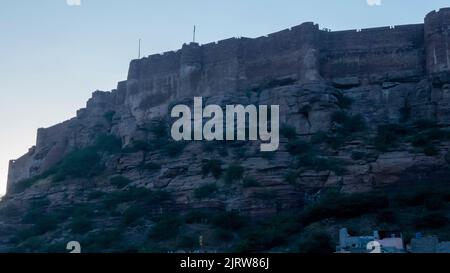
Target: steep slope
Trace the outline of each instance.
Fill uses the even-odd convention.
[[[75,118],[50,128],[39,129],[36,145],[24,156],[10,163],[7,195],[0,204],[0,243],[2,251],[64,251],[67,241],[78,240],[89,251],[170,251],[202,248],[206,251],[244,250],[249,251],[330,251],[338,227],[358,219],[369,223],[352,224],[362,229],[371,226],[406,227],[420,220],[411,219],[400,222],[372,214],[389,209],[413,214],[428,202],[428,197],[438,195],[442,203],[430,208],[431,212],[440,214],[440,224],[420,227],[437,231],[447,224],[448,183],[450,156],[450,75],[447,67],[438,62],[429,62],[430,51],[446,54],[438,37],[449,31],[436,24],[434,18],[448,18],[448,8],[428,15],[426,24],[340,33],[321,31],[317,25],[309,23],[258,39],[232,39],[209,45],[185,44],[181,50],[132,61],[127,81],[119,83],[117,89],[110,92],[97,91]],[[180,103],[192,105],[194,96],[202,96],[205,104],[280,105],[281,137],[280,150],[269,153],[260,152],[258,142],[175,142],[168,134],[173,121],[169,116],[171,107]],[[422,196],[417,203],[396,203],[397,199],[416,200],[412,197],[397,197],[407,191]],[[320,245],[308,250],[313,241]],[[343,39],[338,47],[335,42],[338,37]],[[423,184],[432,193],[422,191]],[[379,224],[373,219],[384,218]],[[386,40],[397,36],[397,41]]]

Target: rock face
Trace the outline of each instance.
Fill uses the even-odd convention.
[[[255,39],[234,38],[200,46],[194,43],[184,46],[178,51],[131,61],[127,80],[119,83],[116,90],[109,92],[94,92],[86,107],[78,111],[75,118],[49,128],[38,130],[36,145],[24,156],[10,162],[8,182],[8,198],[17,203],[42,195],[48,196],[54,204],[63,204],[85,198],[86,192],[111,189],[109,178],[117,174],[128,178],[134,186],[170,192],[176,199],[168,208],[174,210],[203,207],[235,210],[255,216],[269,214],[281,210],[300,206],[326,187],[336,187],[345,192],[362,192],[412,182],[419,176],[423,181],[436,180],[448,174],[450,144],[443,140],[436,149],[425,154],[400,134],[397,145],[380,150],[372,141],[379,126],[389,124],[411,124],[423,120],[430,120],[439,128],[444,129],[450,125],[450,44],[448,40],[450,32],[450,8],[428,14],[423,24],[333,32],[319,30],[318,24],[308,23]],[[107,168],[100,174],[89,179],[67,179],[55,185],[43,179],[21,193],[10,190],[23,180],[45,174],[73,151],[91,146],[102,135],[113,135],[121,139],[123,149],[139,143],[155,144],[166,135],[160,136],[153,130],[155,121],[162,120],[170,125],[169,112],[172,105],[180,103],[192,104],[193,96],[202,96],[205,104],[257,104],[280,105],[280,122],[295,129],[298,140],[315,143],[320,152],[305,164],[305,156],[292,151],[292,137],[282,137],[279,151],[269,155],[260,154],[257,143],[212,144],[195,142],[189,143],[174,156],[157,149],[134,149],[101,156]],[[224,171],[232,164],[239,164],[245,171],[237,180],[256,180],[258,185],[244,187],[234,184],[212,198],[198,200],[192,196],[195,189],[219,180],[202,170],[205,160],[220,160]],[[330,139],[342,138],[342,121],[336,120],[336,112],[345,113],[346,117],[360,117],[349,121],[350,124],[365,123],[364,130],[351,127],[339,145],[326,145],[327,141],[314,141],[319,135],[328,134]],[[345,163],[337,169],[331,162]],[[152,168],[141,168],[150,164],[159,166]]]

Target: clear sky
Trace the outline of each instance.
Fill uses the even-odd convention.
[[[256,37],[294,26],[306,21],[314,21],[322,27],[337,30],[384,26],[423,22],[423,18],[429,11],[450,5],[449,0],[2,0],[0,6],[0,193],[5,192],[8,161],[19,157],[35,144],[36,128],[47,127],[73,117],[77,109],[82,108],[94,90],[112,90],[118,81],[126,79],[129,61],[137,56],[138,39],[142,38],[142,53],[146,55],[180,48],[183,43],[191,41],[193,24],[197,25],[197,41],[203,43],[239,36]]]

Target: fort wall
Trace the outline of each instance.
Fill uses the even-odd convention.
[[[333,32],[326,30],[320,30],[318,25],[310,22],[258,38],[233,38],[202,45],[194,43],[186,44],[179,50],[152,55],[138,60],[131,61],[127,80],[119,83],[116,90],[109,92],[95,92],[85,108],[78,111],[76,118],[46,129],[38,129],[36,147],[17,160],[10,162],[8,184],[43,172],[60,159],[67,151],[87,144],[95,138],[94,134],[106,133],[109,128],[103,116],[108,111],[122,111],[122,117],[128,120],[145,120],[161,114],[168,109],[167,105],[178,99],[191,98],[195,95],[226,95],[261,88],[272,82],[286,79],[290,82],[326,81],[350,86],[368,83],[379,83],[387,81],[404,82],[417,82],[424,79],[429,79],[436,85],[442,85],[450,82],[450,7],[429,13],[426,17],[424,24],[419,24]],[[133,131],[135,125],[124,122],[118,130]],[[93,132],[85,128],[96,128]]]

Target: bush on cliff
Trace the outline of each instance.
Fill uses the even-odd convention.
[[[108,111],[104,113],[103,116],[105,120],[109,123],[112,123],[113,119],[113,118],[116,113],[115,111]]]
[[[273,191],[264,189],[266,190],[263,190],[255,192],[253,196],[257,199],[264,201],[275,201],[276,197],[277,197],[277,193]]]
[[[143,218],[145,215],[145,211],[141,208],[143,207],[135,206],[131,206],[124,211],[122,215],[122,223],[126,226],[133,226],[137,224],[139,220]]]
[[[371,193],[349,194],[343,194],[332,192],[330,192],[318,200],[307,207],[304,211],[302,217],[302,221],[305,223],[310,223],[329,218],[340,218],[347,219],[356,217],[385,208],[389,207],[389,199],[384,194]]]
[[[233,211],[229,211],[231,212],[217,212],[211,216],[211,224],[216,227],[217,227],[234,231],[238,230],[245,226],[246,223],[245,218],[238,213]]]
[[[378,126],[377,130],[377,134],[374,140],[374,143],[377,149],[381,151],[385,151],[390,148],[397,145],[401,140],[410,134],[410,129],[404,125],[398,124],[387,124]]]
[[[79,234],[83,234],[91,230],[93,225],[91,219],[85,215],[76,215],[78,216],[74,216],[69,226],[71,230],[72,233]]]
[[[249,176],[245,176],[247,177],[244,177],[242,186],[245,188],[250,188],[261,187],[261,184],[254,178]]]
[[[292,140],[289,140],[289,141],[286,146],[287,151],[292,155],[300,155],[305,154],[311,151],[311,146],[308,142],[301,140],[296,139]]]
[[[298,252],[302,253],[319,254],[327,254],[335,252],[334,245],[329,234],[323,230],[319,229],[317,230],[307,231],[303,233],[299,241],[298,246]]]
[[[337,105],[342,109],[349,109],[351,106],[353,102],[354,101],[350,98],[339,92],[337,92],[333,94],[336,99],[337,99]]]
[[[364,131],[366,128],[366,124],[364,118],[360,115],[350,115],[343,111],[338,111],[332,114],[332,121],[336,123],[338,125],[336,133],[340,136],[342,136],[346,137],[351,135],[355,133]]]
[[[175,157],[181,155],[183,151],[187,145],[187,142],[181,141],[171,141],[164,146],[163,147],[163,151],[167,156],[171,157]]]
[[[168,138],[169,134],[169,127],[167,121],[163,120],[153,120],[151,125],[148,127],[150,127],[149,130],[154,136],[155,137],[160,139],[164,138]]]
[[[149,237],[154,240],[158,241],[162,241],[174,238],[177,236],[183,223],[182,222],[180,217],[176,216],[164,216],[158,220],[152,228],[149,234]]]
[[[77,150],[71,153],[64,158],[57,168],[57,172],[59,175],[68,176],[76,178],[85,178],[92,177],[101,173],[104,169],[104,165],[100,161],[101,159],[97,152],[97,150],[92,147],[83,149]]]
[[[226,183],[231,183],[238,180],[242,179],[242,178],[244,174],[244,168],[241,166],[235,163],[231,164],[230,164],[227,169],[224,176],[224,179]]]
[[[218,191],[218,188],[216,184],[214,183],[210,183],[212,184],[207,184],[195,189],[193,193],[195,198],[198,199],[203,199],[211,197],[212,195]]]
[[[16,183],[11,187],[10,192],[15,194],[20,193],[27,189],[40,180],[45,179],[51,175],[55,173],[55,169],[51,169],[39,175],[26,179],[21,180]]]
[[[293,213],[281,213],[274,216],[256,223],[250,224],[239,232],[241,241],[238,245],[236,250],[240,252],[253,252],[266,251],[286,243],[291,238],[289,237],[300,230],[301,226],[298,222],[298,217]]]
[[[429,228],[433,229],[434,228],[438,228],[446,226],[449,222],[449,220],[445,212],[426,212],[422,215],[418,216],[414,222],[415,222],[416,229],[417,228]]]
[[[108,207],[112,207],[121,204],[131,202],[138,202],[143,205],[156,205],[171,199],[170,194],[164,191],[153,191],[146,188],[140,187],[136,187],[132,186],[124,190],[120,190],[108,193],[103,196],[103,200],[104,205]]]
[[[219,160],[203,160],[202,165],[202,174],[205,176],[209,176],[207,175],[212,174],[214,178],[219,179],[223,171],[222,166],[222,162]]]
[[[157,171],[161,169],[161,165],[157,163],[153,162],[148,162],[150,163],[144,163],[139,166],[139,169],[142,170],[153,171]]]
[[[24,191],[29,188],[39,180],[37,177],[33,177],[35,178],[32,178],[21,180],[14,184],[11,188],[10,192],[16,194],[20,193]]]
[[[99,152],[106,152],[112,154],[114,154],[120,152],[122,148],[122,140],[118,137],[117,136],[104,134],[105,135],[101,135],[97,138],[93,147],[93,149],[98,151]]]
[[[110,181],[112,185],[119,189],[122,189],[131,183],[132,181],[125,177],[121,176],[115,176],[111,178]]]
[[[282,136],[290,140],[293,139],[295,139],[297,137],[296,128],[285,124],[281,126],[280,131],[281,136]]]

